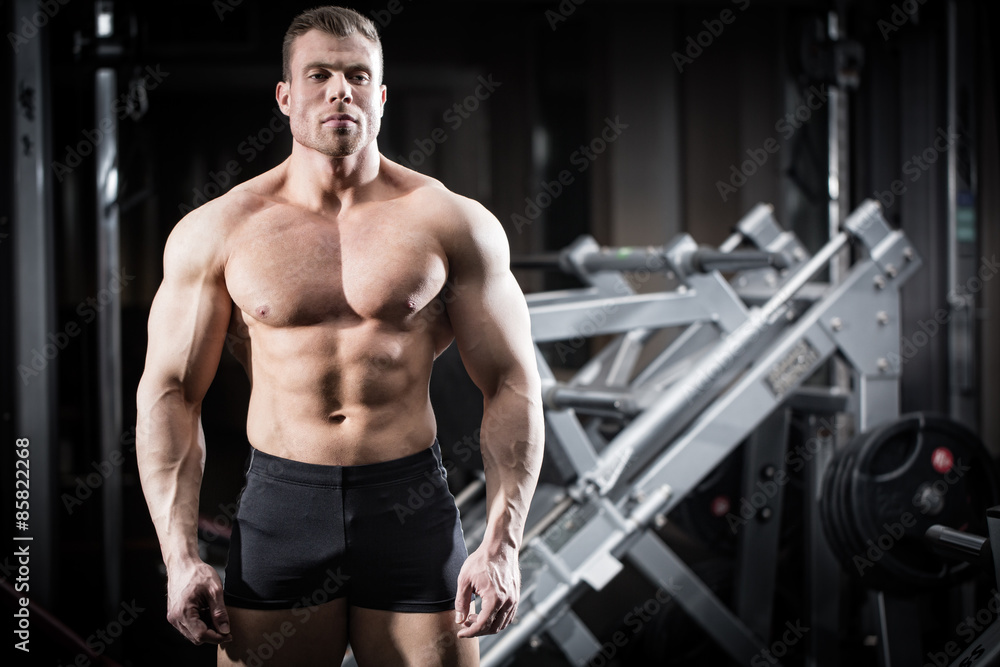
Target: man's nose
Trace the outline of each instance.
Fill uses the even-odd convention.
[[[352,99],[352,90],[345,76],[335,76],[330,78],[330,84],[328,94],[330,102],[337,102],[350,103]]]

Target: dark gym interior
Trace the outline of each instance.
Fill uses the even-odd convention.
[[[839,515],[888,502],[892,461],[932,442],[972,467],[960,491],[935,497],[931,478],[917,491],[942,525],[989,538],[986,509],[1000,504],[995,458],[1000,452],[1000,280],[990,280],[1000,268],[1000,59],[995,39],[1000,6],[987,0],[471,1],[356,0],[348,5],[377,22],[383,42],[387,99],[378,145],[383,155],[483,204],[504,225],[515,275],[532,309],[573,290],[604,288],[595,275],[615,274],[640,295],[709,295],[678,272],[568,271],[564,251],[585,234],[609,249],[659,248],[688,236],[700,248],[751,248],[751,237],[736,224],[763,202],[806,257],[818,257],[845,228],[850,236],[782,315],[795,327],[869,262],[887,279],[896,354],[862,353],[866,341],[840,339],[841,321],[874,321],[886,311],[846,297],[822,319],[839,347],[772,405],[744,414],[756,426],[706,471],[691,471],[690,488],[643,528],[678,555],[713,604],[665,590],[635,556],[597,586],[581,564],[572,593],[516,644],[480,644],[485,665],[947,665],[981,645],[968,664],[992,664],[997,574],[987,541],[971,539],[967,559],[932,555],[928,540],[910,534],[891,551],[877,546],[892,521],[844,539],[864,549],[835,545]],[[215,647],[191,645],[166,621],[166,570],[139,480],[135,452],[136,388],[143,371],[150,304],[162,278],[165,239],[183,215],[285,160],[293,144],[288,122],[275,103],[282,37],[292,17],[316,3],[239,0],[15,0],[2,2],[4,159],[0,163],[0,386],[5,544],[1,566],[7,627],[18,630],[18,549],[30,543],[30,653],[12,649],[16,665],[215,665]],[[247,453],[248,375],[227,350],[202,407],[207,454],[200,500],[202,558],[222,568]],[[482,400],[452,347],[437,360],[430,388],[443,455],[456,465],[448,481],[457,498],[483,468],[477,457],[460,456],[482,419]],[[576,416],[595,444],[607,445],[658,404],[651,389],[632,412],[553,392],[548,397],[544,501],[557,506],[578,480],[572,457],[548,458],[556,440],[571,448],[554,420]],[[577,344],[531,330],[556,389],[585,385],[588,365],[624,334],[612,324],[622,311],[607,311]],[[740,421],[739,374],[719,382],[716,403],[689,404],[656,457],[717,414],[716,425]],[[771,277],[738,266],[703,272],[726,300],[762,308],[777,290]],[[30,442],[30,529],[18,530],[14,473],[22,439]],[[848,220],[868,200],[877,202],[890,234],[872,246]],[[844,488],[843,509],[828,509],[841,484],[828,464],[863,471],[862,458],[873,466],[871,489]],[[764,487],[777,530],[745,538],[742,524],[764,525],[760,506],[740,516],[741,503]],[[678,340],[683,329],[675,323],[649,339],[637,369]],[[759,467],[770,429],[780,431],[778,486]],[[785,343],[777,332],[755,338],[742,375]],[[898,230],[919,268],[880,259]],[[695,364],[734,333],[722,309],[715,322],[722,332],[684,363]],[[912,435],[876,431],[906,415],[926,415]],[[903,574],[881,572],[875,585],[856,557],[888,570],[890,555]],[[682,364],[656,388],[665,391],[693,368]],[[625,509],[629,490],[616,487],[606,496]],[[475,498],[463,506],[463,522],[476,523]],[[652,449],[628,483],[654,467]],[[828,352],[808,342],[798,356]],[[786,452],[807,451],[802,467]]]

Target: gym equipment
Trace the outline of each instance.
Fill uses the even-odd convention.
[[[793,234],[780,230],[769,206],[758,205],[737,224],[737,232],[718,249],[729,261],[699,248],[687,234],[660,248],[601,250],[593,239],[585,236],[557,255],[535,259],[534,266],[558,266],[578,276],[584,288],[528,296],[535,344],[553,343],[556,357],[579,348],[592,336],[612,333],[616,336],[567,382],[558,381],[540,347],[536,350],[546,407],[546,456],[563,474],[566,487],[555,494],[541,488],[532,509],[522,556],[522,598],[517,622],[498,635],[480,640],[483,665],[506,665],[524,644],[539,645],[543,634],[558,646],[570,662],[580,665],[596,655],[602,645],[571,608],[585,587],[600,591],[629,563],[657,586],[676,585],[675,601],[734,659],[745,665],[768,648],[785,468],[788,407],[798,405],[814,406],[816,414],[850,411],[861,430],[898,415],[899,331],[899,288],[921,263],[903,233],[889,230],[877,204],[868,200],[845,221],[844,229],[811,258]],[[734,609],[722,602],[652,530],[745,440],[743,491],[754,490],[751,518],[740,524]],[[829,560],[818,513],[806,511],[807,566],[812,584],[809,623],[835,629],[805,638],[810,655],[824,655],[824,637],[836,635],[836,605],[827,604],[839,567]],[[855,391],[846,396],[835,388],[802,388],[803,383],[836,353],[851,364]],[[814,422],[813,435],[819,446],[798,461],[817,486],[838,434]],[[638,295],[622,272],[663,271],[679,281],[676,291]],[[861,257],[836,285],[812,281],[853,239]],[[636,368],[643,347],[657,329],[682,326],[687,328],[642,368]],[[485,527],[470,525],[465,532],[473,546]],[[759,251],[736,252],[742,243],[755,245]],[[728,282],[716,268],[737,271]]]
[[[985,530],[985,510],[1000,501],[1000,488],[990,456],[975,434],[964,426],[944,417],[918,413],[905,416],[861,435],[835,456],[825,476],[821,506],[829,543],[848,572],[857,575],[866,585],[903,592],[960,581],[972,571],[969,562],[953,562],[922,548],[922,538],[932,524],[974,532]]]

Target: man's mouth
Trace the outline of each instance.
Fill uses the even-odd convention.
[[[339,127],[348,127],[357,123],[354,118],[348,114],[338,113],[336,114],[332,114],[324,118],[322,122],[323,126],[336,128]]]

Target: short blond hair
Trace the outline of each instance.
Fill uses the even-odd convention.
[[[291,81],[291,61],[292,49],[295,39],[306,32],[316,29],[339,38],[346,38],[358,32],[377,46],[379,55],[379,82],[381,82],[383,71],[383,62],[381,42],[374,22],[352,9],[336,6],[322,6],[305,11],[294,18],[284,36],[282,53],[283,59],[283,80],[287,82]]]

